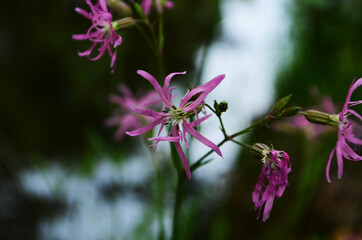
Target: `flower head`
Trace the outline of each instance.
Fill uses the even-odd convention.
[[[349,107],[361,104],[362,100],[355,101],[351,101],[351,95],[358,87],[362,85],[362,77],[356,81],[357,82],[352,83],[348,91],[347,95],[342,111],[338,114],[333,115],[338,127],[338,132],[336,145],[333,149],[331,153],[327,164],[326,171],[326,176],[329,183],[330,181],[329,172],[331,161],[336,152],[337,163],[338,167],[338,178],[341,178],[343,171],[343,158],[353,161],[357,161],[362,160],[362,156],[361,156],[354,151],[348,143],[351,143],[357,145],[362,145],[362,140],[355,136],[354,132],[355,133],[359,132],[361,134],[360,130],[357,130],[361,124],[356,123],[350,119],[350,116],[355,116],[360,123],[362,121],[362,117],[354,110]]]
[[[255,210],[259,210],[258,219],[263,205],[265,204],[264,208],[263,219],[264,223],[268,219],[274,202],[275,196],[279,198],[284,194],[285,188],[289,185],[288,180],[288,175],[291,170],[291,165],[288,154],[283,151],[279,151],[272,149],[266,145],[261,143],[257,143],[253,145],[251,153],[262,160],[263,164],[262,170],[257,183],[254,189],[252,196],[252,200],[255,206]],[[270,183],[266,186],[264,183],[266,179]]]
[[[195,88],[188,92],[181,100],[178,108],[172,102],[173,98],[176,96],[171,93],[176,88],[174,87],[169,88],[170,81],[173,76],[177,74],[184,74],[187,72],[178,72],[169,74],[166,78],[163,87],[161,87],[154,77],[142,70],[138,70],[137,73],[145,78],[152,84],[159,96],[159,102],[163,102],[163,107],[161,112],[158,112],[148,109],[133,107],[131,109],[136,112],[145,116],[152,117],[153,121],[149,124],[133,131],[127,131],[126,133],[131,136],[140,135],[147,132],[160,124],[160,129],[157,137],[151,138],[148,140],[155,142],[150,146],[157,145],[157,143],[161,141],[166,141],[173,142],[183,164],[186,173],[189,179],[191,178],[191,173],[188,161],[185,154],[182,149],[181,144],[183,140],[188,148],[188,143],[186,133],[190,134],[201,142],[215,151],[218,155],[222,156],[220,149],[213,143],[198,132],[194,127],[199,126],[204,121],[209,118],[212,114],[199,118],[198,114],[202,109],[204,100],[207,95],[224,79],[225,75],[220,75],[201,86]],[[159,136],[162,130],[166,124],[170,124],[171,128],[170,132],[165,136]],[[192,122],[189,122],[189,118],[196,115],[196,120]]]
[[[145,107],[150,105],[158,101],[158,95],[154,92],[150,92],[142,98],[138,100],[134,97],[129,89],[124,85],[120,85],[119,89],[123,96],[115,95],[110,95],[110,101],[114,103],[119,105],[115,112],[114,116],[109,118],[105,120],[105,125],[109,127],[112,126],[118,126],[118,129],[115,134],[115,138],[118,140],[122,139],[125,134],[125,131],[141,127],[144,122],[148,122],[152,119],[149,117],[135,113],[131,109],[132,106],[139,107]]]
[[[77,53],[80,56],[87,56],[91,61],[97,60],[107,51],[111,58],[111,67],[113,68],[115,63],[116,57],[116,48],[122,43],[122,39],[119,35],[115,33],[114,28],[112,24],[112,14],[108,11],[105,0],[99,0],[94,6],[90,0],[86,0],[86,3],[90,6],[91,13],[79,8],[76,8],[75,11],[92,21],[92,25],[85,34],[73,34],[72,38],[76,40],[88,40],[94,43],[92,45],[87,51]],[[94,49],[98,44],[100,45],[98,49],[99,54],[94,57],[90,57],[90,55]],[[114,52],[112,52],[111,45],[114,49]]]

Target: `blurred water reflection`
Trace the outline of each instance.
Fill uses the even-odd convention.
[[[47,165],[42,168],[35,171],[24,171],[21,175],[21,182],[24,189],[28,194],[57,199],[65,202],[67,210],[63,213],[53,219],[46,219],[40,223],[39,230],[42,239],[131,239],[136,228],[145,217],[146,212],[145,197],[146,191],[144,184],[153,172],[150,160],[142,156],[134,156],[123,164],[117,164],[112,162],[108,159],[103,159],[95,166],[94,171],[88,175],[83,175],[78,172],[61,167],[57,165]]]

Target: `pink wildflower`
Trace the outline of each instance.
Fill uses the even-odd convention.
[[[136,100],[128,88],[124,85],[120,85],[119,90],[124,96],[114,95],[110,95],[110,101],[114,103],[119,105],[118,109],[113,117],[109,118],[105,121],[105,125],[109,127],[112,126],[119,126],[115,134],[115,138],[118,140],[122,139],[125,134],[125,131],[141,127],[144,122],[148,122],[152,119],[136,113],[131,110],[131,106],[140,107],[145,107],[150,105],[158,101],[158,96],[156,92],[150,92],[144,97],[139,100]]]
[[[349,120],[349,116],[353,115],[360,121],[362,121],[362,117],[355,110],[348,108],[350,107],[361,104],[362,100],[354,101],[350,100],[352,94],[358,87],[362,85],[362,77],[356,81],[357,82],[352,83],[348,91],[347,95],[342,111],[338,114],[332,116],[335,116],[335,120],[338,124],[338,132],[336,145],[333,149],[331,153],[327,164],[326,171],[326,176],[329,183],[330,181],[329,172],[331,161],[335,152],[336,154],[338,169],[338,178],[340,179],[343,173],[343,158],[353,161],[357,161],[362,160],[362,156],[356,153],[346,142],[358,145],[362,145],[362,140],[356,137],[353,133],[359,124],[356,125],[356,123]]]
[[[87,50],[83,52],[78,53],[79,56],[87,56],[91,61],[97,60],[107,51],[111,58],[111,67],[113,68],[115,63],[116,57],[116,49],[122,42],[122,38],[117,34],[116,34],[112,25],[112,15],[107,9],[105,0],[99,0],[94,6],[91,2],[91,0],[86,0],[86,3],[90,6],[91,13],[79,8],[76,8],[75,11],[81,14],[92,21],[92,25],[85,34],[73,34],[72,38],[76,40],[89,40],[93,43],[91,47]],[[94,57],[90,57],[90,55],[96,46],[99,43],[98,55]],[[111,49],[112,45],[114,49],[113,53]]]
[[[141,7],[142,7],[146,15],[149,15],[152,5],[152,0],[143,0],[141,3]],[[161,2],[160,0],[156,0],[156,7],[159,13],[162,12],[162,7]],[[169,1],[166,1],[165,3],[165,7],[169,9],[172,9],[174,6],[173,2]]]
[[[256,151],[258,157],[262,157],[263,165],[262,170],[257,183],[254,189],[252,196],[252,200],[255,206],[255,210],[259,209],[259,211],[257,219],[258,219],[263,205],[265,204],[264,208],[263,219],[264,223],[268,219],[274,202],[275,196],[279,198],[284,194],[285,188],[289,185],[288,180],[288,175],[291,170],[291,165],[288,154],[283,151],[278,151],[270,148],[264,144],[257,143],[253,145],[252,153],[254,154],[253,150]],[[264,184],[266,178],[270,184],[266,186]]]
[[[186,132],[193,136],[201,142],[215,151],[218,155],[222,156],[220,149],[213,143],[200,134],[194,127],[199,126],[200,128],[200,123],[209,118],[212,115],[207,115],[201,118],[198,117],[198,113],[202,110],[204,100],[207,95],[224,79],[225,75],[220,75],[201,86],[195,88],[188,92],[181,100],[179,107],[177,107],[172,103],[172,99],[176,96],[171,94],[175,87],[169,88],[170,81],[173,76],[177,74],[184,74],[187,72],[178,72],[169,74],[166,78],[163,87],[161,87],[154,77],[142,70],[138,70],[137,73],[142,76],[150,82],[158,93],[160,100],[164,105],[161,112],[158,112],[148,109],[133,107],[131,109],[140,114],[153,118],[153,122],[145,126],[133,131],[127,131],[126,133],[131,136],[136,136],[148,132],[160,124],[160,129],[157,137],[151,138],[148,140],[155,142],[149,146],[157,145],[158,142],[163,141],[173,142],[183,164],[186,173],[189,179],[191,178],[191,173],[188,161],[185,154],[182,149],[181,142],[185,140],[186,147],[188,147]],[[162,130],[166,124],[171,124],[171,129],[167,136],[159,136]],[[189,122],[188,118],[192,116],[196,116],[196,120],[192,122]]]

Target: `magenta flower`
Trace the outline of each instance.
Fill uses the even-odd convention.
[[[141,6],[144,11],[146,15],[149,15],[152,5],[152,0],[144,0],[141,2]],[[158,11],[158,12],[162,12],[162,7],[161,2],[160,0],[156,0],[156,7]],[[169,9],[172,9],[174,6],[173,2],[169,1],[166,1],[165,3],[165,7]]]
[[[253,145],[253,149],[257,148],[259,152],[258,155],[263,156],[262,160],[264,164],[263,165],[262,170],[257,183],[254,189],[252,196],[252,200],[255,206],[255,210],[259,209],[259,211],[257,219],[258,219],[262,208],[265,203],[264,209],[263,218],[264,223],[268,219],[274,202],[275,196],[279,198],[284,194],[285,188],[289,185],[288,180],[288,175],[291,170],[291,165],[288,154],[283,151],[279,151],[271,149],[267,146],[263,144],[258,143]],[[266,187],[264,184],[266,178],[269,183]]]
[[[115,32],[112,25],[112,15],[107,9],[105,0],[99,0],[94,6],[90,0],[86,0],[86,3],[90,6],[91,13],[79,8],[76,8],[75,11],[81,14],[92,21],[92,25],[85,34],[73,34],[72,38],[76,40],[88,40],[94,43],[92,45],[87,51],[77,53],[80,56],[87,56],[91,61],[97,60],[107,51],[111,58],[111,67],[114,68],[116,57],[116,49],[122,42],[122,38],[117,34]],[[90,57],[90,55],[94,49],[99,43],[98,54],[94,57]],[[114,52],[112,52],[111,45],[114,49]]]
[[[155,142],[149,146],[157,146],[158,142],[163,141],[173,142],[182,162],[188,178],[191,179],[191,173],[188,161],[185,154],[182,149],[181,144],[183,140],[188,148],[188,145],[186,133],[190,134],[201,142],[215,151],[218,155],[222,156],[220,149],[213,143],[193,128],[198,125],[200,129],[200,123],[208,119],[212,114],[199,118],[198,113],[202,110],[205,97],[224,79],[225,75],[220,75],[201,86],[195,88],[188,92],[181,100],[179,107],[177,107],[172,103],[172,99],[176,96],[171,94],[175,87],[169,88],[170,81],[173,76],[177,74],[184,74],[187,72],[178,72],[169,74],[166,78],[163,87],[161,87],[154,77],[142,70],[138,70],[137,73],[142,76],[150,82],[158,93],[160,102],[164,104],[161,112],[158,112],[148,109],[133,107],[131,109],[140,114],[153,118],[153,122],[145,126],[133,131],[127,131],[126,133],[131,136],[136,136],[148,132],[160,124],[160,129],[157,137],[155,137],[147,140]],[[166,124],[170,124],[171,129],[167,136],[159,136],[162,130]],[[187,119],[193,116],[196,116],[196,121],[191,122]]]
[[[137,107],[145,107],[159,101],[158,96],[156,92],[151,92],[147,94],[139,100],[136,99],[125,85],[120,85],[119,90],[124,96],[114,95],[110,95],[110,101],[120,106],[115,110],[115,115],[104,122],[107,127],[114,126],[119,126],[115,134],[115,137],[118,141],[124,137],[126,131],[132,129],[141,127],[145,122],[150,122],[151,118],[134,112],[131,109],[132,106]]]
[[[357,145],[362,145],[362,140],[356,137],[354,133],[360,124],[352,121],[348,118],[352,115],[356,117],[358,121],[362,121],[362,117],[354,110],[349,107],[361,104],[362,100],[354,101],[350,100],[352,94],[358,87],[362,85],[362,77],[356,81],[357,82],[352,83],[349,89],[342,111],[337,115],[333,115],[335,120],[338,124],[338,133],[336,145],[333,149],[331,153],[327,164],[326,171],[326,175],[328,182],[332,182],[330,180],[329,172],[331,161],[335,152],[336,154],[338,169],[338,178],[341,179],[343,172],[343,158],[353,161],[357,161],[362,160],[362,156],[356,153],[347,143],[351,143]],[[357,130],[357,132],[361,134],[361,130]]]

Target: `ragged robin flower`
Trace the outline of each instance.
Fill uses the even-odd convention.
[[[111,68],[113,69],[115,64],[116,56],[116,49],[122,42],[122,38],[115,32],[114,27],[122,25],[132,25],[133,23],[131,18],[126,18],[120,22],[112,22],[112,14],[108,11],[105,0],[99,0],[94,6],[90,0],[86,0],[86,3],[89,5],[91,12],[88,12],[80,8],[76,8],[75,11],[92,21],[92,25],[85,34],[73,34],[72,38],[76,40],[88,40],[92,42],[92,46],[87,50],[83,52],[78,53],[79,56],[84,56],[88,57],[91,61],[97,60],[107,51],[111,59]],[[98,44],[100,46],[95,50],[98,50],[98,55],[91,57],[89,57]],[[112,52],[112,48],[115,50]]]
[[[291,170],[291,165],[288,154],[283,151],[279,151],[275,150],[264,144],[260,143],[255,143],[252,147],[251,153],[263,162],[262,170],[257,183],[252,194],[252,200],[255,206],[255,210],[259,210],[257,219],[258,219],[262,208],[264,204],[263,222],[264,222],[269,218],[275,197],[280,198],[283,194],[287,185],[289,185],[288,180],[288,175]],[[267,180],[268,185],[264,184]]]
[[[341,178],[343,173],[343,158],[353,161],[357,161],[362,160],[362,156],[361,156],[355,152],[354,148],[362,145],[362,139],[359,138],[362,136],[361,127],[361,123],[362,119],[361,115],[351,108],[352,107],[361,104],[362,100],[352,101],[351,100],[352,93],[360,86],[362,85],[362,77],[356,81],[352,83],[348,91],[346,99],[341,112],[337,114],[329,114],[322,112],[311,110],[306,111],[304,115],[308,121],[319,124],[329,125],[338,129],[336,146],[335,146],[330,154],[326,169],[326,177],[328,182],[331,182],[329,174],[330,166],[333,157],[335,153],[336,155],[338,170],[338,178]]]
[[[149,146],[156,146],[158,142],[163,141],[173,142],[182,162],[188,178],[191,179],[191,173],[188,161],[184,152],[181,146],[183,140],[188,148],[188,143],[186,133],[190,134],[201,142],[215,151],[218,155],[222,156],[220,149],[213,143],[202,135],[196,130],[194,128],[210,117],[211,114],[199,118],[199,112],[202,110],[205,97],[224,79],[225,75],[219,75],[208,82],[189,91],[181,100],[178,108],[172,102],[173,98],[176,96],[171,93],[176,88],[174,87],[169,88],[170,81],[173,76],[177,74],[184,74],[187,72],[178,72],[169,74],[165,79],[164,85],[162,88],[154,77],[145,71],[139,70],[136,72],[145,78],[152,84],[159,96],[159,99],[164,105],[161,112],[157,112],[153,110],[141,108],[132,107],[132,110],[145,116],[152,117],[154,121],[147,125],[133,131],[127,131],[126,133],[131,136],[137,136],[145,133],[160,125],[160,129],[157,137],[150,138],[149,141],[155,142]],[[170,132],[165,136],[160,136],[162,129],[170,123]],[[197,117],[195,121],[190,122],[189,118],[193,116]]]
[[[115,139],[118,140],[122,139],[124,136],[126,131],[129,130],[141,127],[145,122],[150,122],[152,118],[141,115],[131,110],[131,107],[147,107],[154,103],[158,102],[158,97],[157,93],[153,91],[148,93],[143,97],[139,99],[136,99],[128,88],[124,85],[119,85],[119,90],[123,95],[111,95],[109,98],[110,102],[117,104],[118,106],[113,116],[105,120],[105,125],[108,127],[115,126],[119,126],[115,134]]]

